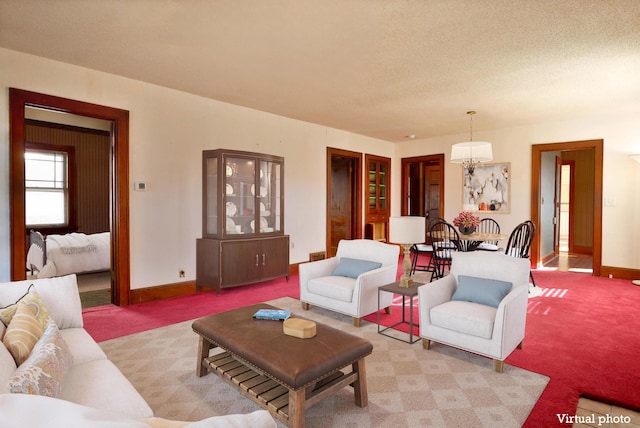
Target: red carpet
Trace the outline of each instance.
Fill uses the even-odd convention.
[[[534,271],[536,284],[545,291],[543,295],[529,300],[526,333],[523,349],[514,351],[505,361],[509,364],[548,376],[551,380],[526,422],[526,427],[539,427],[562,426],[557,415],[567,414],[574,415],[580,395],[633,409],[640,409],[640,315],[640,287],[634,286],[628,281],[594,277],[584,274],[550,271]],[[401,297],[396,296],[392,315],[381,313],[381,323],[388,326],[401,321]],[[364,318],[370,322],[377,322],[377,314],[371,314]],[[414,307],[414,322],[419,322],[417,307]],[[408,325],[396,327],[402,331],[408,332]],[[420,333],[416,327],[413,334]]]
[[[529,427],[560,426],[557,414],[574,414],[580,395],[628,408],[640,409],[640,316],[640,287],[632,285],[629,281],[601,278],[580,274],[560,272],[535,271],[536,284],[547,290],[543,296],[530,299],[528,311],[526,335],[523,349],[514,351],[505,361],[510,364],[549,376],[551,380],[532,412],[525,425]]]
[[[545,295],[530,299],[524,349],[513,351],[506,363],[548,376],[551,380],[526,422],[525,427],[538,427],[567,426],[559,421],[558,414],[575,414],[578,399],[581,395],[640,411],[640,354],[640,287],[633,286],[629,281],[593,277],[584,274],[542,271],[536,271],[534,275],[538,286],[545,290]],[[85,327],[97,342],[272,299],[287,296],[299,298],[298,276],[293,275],[288,283],[283,279],[254,285],[227,289],[219,296],[211,292],[134,305],[122,308],[111,305],[83,310]],[[383,324],[390,325],[400,319],[401,312],[396,305],[392,315],[382,314]],[[372,314],[364,318],[377,323],[377,314]]]
[[[299,299],[299,283],[297,275],[292,275],[288,282],[283,278],[252,285],[223,289],[219,296],[213,291],[202,292],[192,295],[173,298],[121,307],[113,305],[108,305],[85,309],[83,311],[84,327],[94,339],[99,342],[164,326],[274,299],[287,296]]]

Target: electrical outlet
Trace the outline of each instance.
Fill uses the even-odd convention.
[[[180,278],[184,278],[185,276],[185,272],[182,268],[179,272],[179,276]]]

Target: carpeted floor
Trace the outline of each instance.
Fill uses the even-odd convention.
[[[633,286],[630,281],[602,278],[573,273],[539,270],[534,273],[540,296],[530,296],[524,349],[513,352],[506,361],[508,365],[515,366],[547,376],[551,379],[525,423],[525,427],[536,427],[566,426],[559,422],[558,415],[575,414],[579,397],[584,396],[623,407],[640,410],[640,364],[636,354],[640,346],[640,317],[636,316],[640,302],[640,287]],[[299,286],[296,274],[288,281],[282,279],[241,287],[225,289],[219,297],[214,293],[202,293],[123,307],[109,305],[83,310],[83,316],[86,330],[99,342],[239,307],[287,296],[299,299]],[[394,314],[399,314],[399,308],[394,308]],[[315,307],[309,314],[317,312]],[[347,319],[344,324],[352,324]]]
[[[369,405],[364,409],[354,405],[352,391],[348,388],[322,401],[307,412],[306,427],[412,427],[421,426],[442,427],[463,426],[486,427],[521,427],[548,382],[547,377],[512,366],[506,366],[504,374],[495,373],[491,360],[452,348],[441,346],[429,351],[423,350],[419,342],[412,345],[377,334],[377,324],[364,322],[361,328],[352,327],[350,317],[316,308],[312,311],[302,311],[298,300],[284,296],[268,303],[368,339],[374,344],[374,353],[366,359]],[[196,420],[217,414],[244,413],[255,410],[259,407],[212,374],[201,378],[195,376],[197,336],[191,329],[192,320],[99,343],[108,356],[130,380],[149,403],[157,416],[173,419]]]
[[[111,289],[99,289],[97,290],[92,290],[80,292],[81,305],[83,309],[106,305],[111,303]]]

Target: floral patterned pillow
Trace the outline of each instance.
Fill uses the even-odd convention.
[[[41,395],[57,398],[61,392],[63,380],[73,363],[73,357],[57,326],[54,321],[50,319],[43,334],[34,347],[28,359],[15,370],[9,382],[9,390],[13,393],[21,393]]]

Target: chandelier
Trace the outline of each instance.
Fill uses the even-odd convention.
[[[450,162],[457,163],[464,165],[463,166],[471,176],[474,172],[475,168],[478,164],[491,161],[493,159],[492,152],[492,146],[490,142],[473,141],[472,129],[473,121],[473,116],[477,113],[474,111],[468,111],[467,113],[470,118],[470,139],[466,142],[457,143],[452,146]]]

